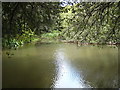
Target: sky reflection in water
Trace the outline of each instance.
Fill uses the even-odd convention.
[[[72,65],[68,59],[64,52],[63,53],[61,48],[60,50],[57,50],[56,52],[56,56],[55,54],[56,58],[56,74],[57,72],[54,83],[54,88],[82,88],[89,87],[84,84],[84,79],[83,81],[81,74],[80,75],[80,71],[79,71],[74,67]]]

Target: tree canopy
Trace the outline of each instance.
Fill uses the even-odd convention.
[[[102,3],[98,2],[100,3],[79,3],[72,6],[68,6],[64,8],[62,14],[61,12],[61,17],[63,20],[62,22],[64,30],[63,29],[65,35],[67,36],[71,39],[74,39],[87,42],[99,42],[103,43],[108,42],[120,42],[120,38],[119,40],[120,34],[120,2],[115,3],[113,2],[107,2],[109,3],[103,2],[105,3],[101,2]]]
[[[62,7],[60,2],[6,2],[2,3],[2,25],[3,39],[6,39],[8,44],[10,43],[11,38],[14,39],[19,40],[19,41],[24,39],[24,40],[29,38],[31,41],[31,37],[36,35],[41,36],[42,34],[49,33],[56,31],[60,31],[59,35],[58,36],[63,38],[67,40],[76,40],[81,42],[94,43],[109,43],[107,42],[115,43],[119,43],[120,41],[120,2],[87,2],[75,3],[73,4],[71,3],[64,7],[63,6]]]

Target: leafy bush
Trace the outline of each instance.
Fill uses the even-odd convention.
[[[49,33],[42,34],[42,38],[51,39],[57,39],[55,38],[59,37],[60,31],[57,31],[55,30]]]
[[[33,30],[28,29],[30,30],[25,31],[27,30],[22,30],[22,34],[21,35],[17,34],[16,37],[14,37],[6,38],[9,36],[7,36],[3,38],[2,39],[2,44],[3,48],[17,48],[18,46],[22,46],[23,44],[28,43],[32,41],[36,38],[36,34],[35,36],[34,32],[31,31]]]

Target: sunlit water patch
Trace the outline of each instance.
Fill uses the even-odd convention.
[[[56,58],[56,74],[57,72],[53,86],[55,88],[83,88],[90,87],[90,85],[87,85],[85,84],[83,79],[82,76],[81,72],[79,71],[74,67],[72,65],[65,54],[62,50],[61,48],[60,50],[57,50],[56,52],[56,56],[55,54]]]

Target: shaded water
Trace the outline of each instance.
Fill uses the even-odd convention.
[[[83,46],[77,47],[76,45],[72,44],[42,44],[38,45],[27,45],[17,50],[12,50],[10,51],[11,55],[9,55],[9,56],[5,53],[9,51],[5,50],[3,52],[3,62],[2,67],[3,73],[3,81],[2,79],[3,88],[54,88],[82,88],[95,87],[99,87],[108,88],[117,87],[118,75],[118,50],[119,49],[108,46],[96,47],[98,46]]]

